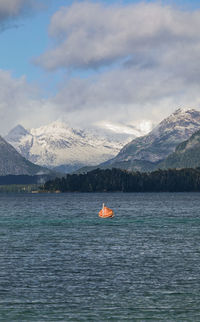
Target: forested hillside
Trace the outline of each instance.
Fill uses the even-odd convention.
[[[195,169],[185,169],[177,170],[173,169],[165,170],[158,170],[150,173],[130,172],[118,169],[105,169],[107,170],[97,169],[86,174],[72,175],[68,175],[65,177],[60,179],[58,178],[54,180],[46,182],[44,186],[44,190],[52,191],[59,190],[63,192],[111,192],[115,191],[130,192],[160,192],[168,191],[172,192],[195,191],[200,191],[200,168]]]

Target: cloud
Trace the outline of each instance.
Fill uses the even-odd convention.
[[[117,133],[124,133],[131,134],[135,136],[145,134],[155,124],[179,107],[200,107],[200,98],[199,100],[200,84],[187,83],[183,78],[175,77],[169,73],[168,77],[164,77],[160,71],[155,72],[150,70],[143,69],[139,71],[135,72],[135,67],[131,66],[130,68],[110,70],[99,75],[94,76],[87,79],[74,78],[69,80],[66,84],[54,97],[42,99],[42,94],[36,86],[29,84],[24,76],[20,78],[13,78],[10,72],[6,71],[0,70],[0,113],[1,135],[7,133],[9,129],[13,127],[17,124],[21,124],[28,128],[36,127],[45,124],[49,123],[59,118],[65,118],[66,123],[70,126],[80,128],[100,127]]]
[[[68,77],[63,86],[53,98],[43,100],[33,86],[28,85],[25,78],[15,79],[8,73],[0,71],[0,115],[3,126],[7,122],[8,127],[20,122],[26,125],[31,126],[49,122],[54,119],[65,116],[70,126],[87,127],[98,123],[116,131],[128,131],[133,128],[143,132],[179,107],[191,107],[198,108],[200,104],[200,32],[200,11],[182,11],[170,6],[164,6],[158,3],[144,3],[125,5],[106,5],[101,3],[82,1],[59,9],[52,17],[49,29],[50,36],[53,40],[53,47],[48,50],[37,59],[37,63],[47,70],[65,69],[68,76],[70,71],[78,70],[73,77]],[[9,96],[9,90],[15,94]],[[1,92],[1,86],[5,87]]]
[[[136,124],[136,126],[118,123],[107,122],[103,121],[98,122],[95,124],[96,126],[105,130],[107,130],[110,132],[125,134],[130,135],[128,136],[137,137],[146,134],[151,131],[152,127],[152,125],[150,121],[143,120],[143,121],[138,124]]]
[[[11,17],[9,16],[14,16],[19,15],[24,8],[24,7],[27,3],[27,0],[0,0],[0,17],[5,19],[6,18]]]
[[[104,121],[124,124],[128,122],[142,124],[143,121],[150,120],[154,123],[159,121],[180,106],[192,106],[198,108],[200,104],[199,94],[200,90],[200,32],[200,10],[183,11],[172,6],[167,6],[157,2],[122,5],[117,4],[108,5],[98,2],[83,1],[74,3],[68,7],[62,7],[53,15],[49,28],[49,34],[53,41],[53,46],[40,56],[36,62],[47,70],[52,71],[59,69],[64,69],[68,72],[72,70],[78,70],[79,75],[86,71],[87,77],[82,79],[78,76],[69,80],[52,101],[59,111],[68,115],[69,120],[73,122],[86,125],[100,121]]]
[[[109,70],[101,74],[96,75],[87,79],[82,79],[76,78],[69,80],[62,90],[60,90],[54,98],[53,102],[61,114],[67,115],[69,121],[73,124],[86,127],[101,121],[124,124],[131,124],[134,126],[140,126],[149,120],[155,124],[179,107],[193,107],[198,108],[200,105],[200,82],[190,82],[185,78],[175,74],[171,71],[163,73],[159,67],[152,69],[137,69],[134,65],[128,68]]]
[[[51,121],[55,118],[54,114],[54,108],[51,107],[51,102],[41,99],[41,94],[35,86],[28,84],[25,77],[23,76],[20,78],[13,78],[10,72],[2,70],[0,70],[0,113],[1,135],[7,133],[8,129],[9,129],[17,124],[22,124],[28,127],[31,127],[39,123]]]
[[[200,35],[197,31],[200,27],[200,11],[189,12],[177,10],[169,6],[163,6],[157,3],[143,3],[124,5],[108,5],[84,1],[84,2],[75,3],[68,7],[63,7],[54,14],[51,20],[49,31],[50,37],[55,40],[54,46],[37,59],[37,63],[50,70],[54,70],[58,68],[73,68],[84,69],[101,67],[107,65],[126,59],[132,63],[142,67],[163,63],[170,58],[170,54],[175,55],[180,54],[180,47],[193,46],[200,43]]]
[[[1,29],[8,27],[8,23],[9,24],[21,16],[31,11],[36,9],[41,8],[42,0],[0,0],[0,25]]]

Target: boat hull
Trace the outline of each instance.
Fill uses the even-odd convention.
[[[104,209],[101,209],[99,213],[99,217],[104,218],[112,218],[114,217],[114,213],[113,210],[107,207],[104,207]]]

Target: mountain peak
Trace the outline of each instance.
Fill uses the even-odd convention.
[[[20,124],[19,124],[15,126],[9,133],[11,132],[16,133],[27,133],[28,131]]]
[[[184,113],[192,109],[190,108],[185,108],[187,107],[183,108],[179,108],[175,110],[173,114],[179,114]]]
[[[144,171],[143,165],[148,162],[151,163],[151,166],[165,159],[170,153],[174,152],[177,145],[190,137],[194,133],[200,129],[200,111],[192,109],[184,109],[180,108],[173,113],[158,124],[150,133],[145,136],[136,138],[124,147],[114,159],[109,161],[113,168],[115,163],[122,164],[123,162],[127,162],[131,163],[131,168],[139,170]],[[141,168],[134,168],[134,164],[141,164]]]
[[[56,121],[38,128],[34,128],[29,131],[27,135],[23,135],[26,130],[19,126],[15,127],[6,138],[10,144],[11,144],[25,157],[29,160],[39,165],[53,167],[62,166],[63,169],[71,169],[75,167],[79,168],[83,166],[97,164],[105,161],[116,155],[122,147],[126,141],[120,141],[117,139],[109,139],[103,136],[88,130],[80,130],[71,128],[66,121],[58,120]]]
[[[15,141],[24,136],[30,133],[21,125],[19,123],[18,125],[14,127],[14,128],[10,130],[7,136],[5,137],[6,141]]]
[[[35,136],[35,135],[37,136],[45,133],[45,134],[50,136],[51,137],[52,137],[56,135],[60,135],[65,134],[65,136],[67,131],[68,135],[70,133],[73,131],[67,124],[59,120],[54,121],[46,125],[41,126],[37,128],[34,128],[30,130],[30,133]]]
[[[190,113],[199,112],[193,108],[187,107],[182,107],[177,109],[170,115],[177,115],[189,113],[192,114]]]
[[[160,131],[162,132],[168,128],[168,130],[171,128],[178,127],[183,130],[184,130],[185,127],[186,131],[188,126],[191,122],[191,126],[196,125],[198,130],[199,129],[200,119],[200,111],[190,108],[180,108],[176,110],[166,118],[159,123],[149,134],[151,133],[155,135],[159,135]]]
[[[37,175],[40,173],[45,174],[49,174],[52,172],[48,169],[46,169],[32,163],[25,159],[22,155],[17,152],[13,146],[8,143],[0,136],[0,176],[11,175]],[[19,126],[18,129],[20,129]]]

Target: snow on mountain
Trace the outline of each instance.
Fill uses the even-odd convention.
[[[24,158],[21,154],[16,151],[16,149],[8,143],[0,136],[0,176],[13,175],[53,175],[53,172],[48,169],[39,166],[32,163]]]
[[[9,141],[9,139],[17,142],[17,141],[21,139],[21,137],[25,136],[26,135],[30,133],[25,129],[25,128],[20,125],[17,125],[16,127],[11,130],[7,136],[7,141]]]
[[[73,129],[64,123],[59,121],[57,121],[48,125],[29,130],[24,129],[20,124],[9,132],[9,134],[5,137],[6,141],[15,147],[17,151],[30,161],[43,166],[47,166],[51,168],[56,167],[61,169],[65,169],[66,172],[73,170],[86,165],[94,165],[105,161],[115,156],[126,142],[117,139],[101,136],[90,131]]]
[[[57,169],[58,170],[68,172],[74,171],[81,167],[102,164],[103,168],[115,166],[131,170],[133,169],[143,171],[153,169],[160,161],[165,159],[170,153],[174,152],[177,145],[187,139],[194,133],[200,129],[200,112],[193,109],[179,109],[161,122],[148,134],[134,139],[130,143],[130,137],[111,136],[107,136],[97,132],[85,130],[79,130],[71,128],[63,122],[57,121],[45,126],[29,130],[24,129],[20,124],[11,130],[5,138],[19,152],[30,161],[39,165]]]
[[[160,123],[148,134],[142,137],[135,138],[129,143],[123,147],[117,156],[111,160],[105,163],[106,166],[115,166],[115,164],[119,164],[123,169],[123,162],[125,162],[127,167],[132,169],[143,170],[144,162],[149,162],[150,166],[166,158],[170,153],[174,152],[177,145],[183,141],[188,139],[192,134],[200,129],[200,112],[193,109],[178,109],[172,114],[167,118]]]

